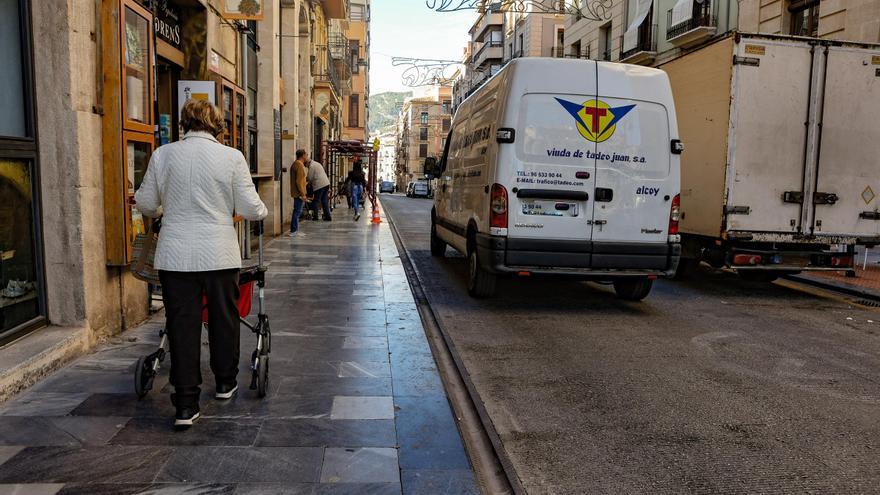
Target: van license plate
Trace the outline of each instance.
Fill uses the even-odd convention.
[[[521,202],[522,212],[525,215],[552,216],[560,217],[565,216],[576,217],[578,214],[578,204],[574,203],[540,200],[525,200]]]

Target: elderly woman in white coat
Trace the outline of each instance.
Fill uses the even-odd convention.
[[[201,318],[204,297],[207,301],[211,369],[215,377],[215,398],[230,399],[237,390],[240,335],[237,302],[239,296],[238,275],[241,264],[240,250],[234,225],[234,214],[255,222],[267,217],[267,209],[256,192],[247,163],[239,151],[219,143],[215,137],[223,131],[223,119],[218,109],[206,101],[190,100],[182,109],[181,124],[185,133],[183,140],[159,147],[153,154],[142,184],[134,197],[138,210],[150,217],[163,216],[154,263],[161,280],[171,354],[170,382],[175,388],[171,398],[176,408],[175,427],[187,428],[199,417]]]

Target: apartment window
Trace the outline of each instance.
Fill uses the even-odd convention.
[[[420,123],[423,125],[427,125],[428,123],[428,119],[429,115],[428,112],[421,112],[420,117]]]
[[[356,21],[361,22],[365,21],[367,17],[366,14],[365,6],[363,5],[352,4],[350,7],[350,21]]]
[[[563,57],[564,37],[564,28],[557,27],[556,32],[556,38],[553,50],[552,56],[560,58]]]
[[[452,121],[448,118],[444,118],[442,122],[442,131],[444,132],[448,132],[451,122]]]
[[[790,34],[798,36],[818,37],[819,9],[819,0],[799,0],[797,1],[791,1],[788,8],[790,15]]]
[[[579,58],[581,55],[581,42],[579,41],[575,41],[570,47],[570,49],[569,56],[573,58]]]
[[[522,56],[524,52],[524,36],[523,34],[519,34],[519,48],[518,53],[519,51],[519,56]]]
[[[601,60],[610,61],[611,59],[611,35],[612,25],[613,24],[609,23],[601,28],[600,29],[600,40]]]
[[[428,129],[427,127],[424,127],[420,128],[419,136],[421,141],[426,141],[428,138]]]
[[[428,155],[428,145],[426,144],[420,144],[419,147],[419,157],[422,158],[426,158]]]
[[[359,127],[359,113],[360,99],[359,94],[352,94],[349,98],[349,108],[348,115],[349,119],[348,126],[354,128]]]
[[[350,48],[349,46],[350,54],[350,61],[352,73],[359,73],[359,65],[358,65],[360,50],[360,44],[359,40],[349,40]]]
[[[451,100],[443,100],[442,105],[442,113],[447,114],[452,113],[451,110]]]

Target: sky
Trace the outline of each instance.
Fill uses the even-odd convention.
[[[476,12],[472,10],[457,12],[435,12],[426,5],[426,0],[371,0],[371,14],[370,93],[375,94],[390,91],[407,91],[411,89],[404,86],[401,79],[404,67],[393,67],[390,60],[393,56],[450,60],[460,60],[467,41],[469,29],[476,18]],[[431,3],[440,4],[442,0],[427,0]]]

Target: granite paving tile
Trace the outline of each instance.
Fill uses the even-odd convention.
[[[77,447],[45,446],[43,447],[28,447],[0,466],[0,483],[53,483],[101,481],[107,483],[121,482],[138,483],[150,483],[173,452],[172,448],[157,446],[103,446]]]
[[[394,420],[333,420],[325,418],[323,419],[267,419],[263,423],[256,441],[255,445],[270,447],[281,446],[324,447],[395,447],[397,443]]]
[[[176,450],[155,480],[161,482],[201,482],[224,483],[255,482],[317,482],[320,476],[323,454],[323,449],[318,447],[262,447],[258,448],[222,447],[183,447]]]
[[[324,456],[324,461],[320,477],[321,482],[328,483],[369,483],[382,482],[391,483],[400,482],[400,476],[398,467],[397,450],[392,448],[326,448]]]
[[[376,378],[346,377],[342,378],[329,376],[294,376],[281,378],[278,387],[278,392],[291,395],[335,395],[358,396],[392,396],[392,379],[387,377]]]
[[[442,470],[447,469],[469,469],[470,464],[459,437],[449,433],[458,429],[446,396],[440,395],[427,397],[395,397],[396,421],[400,450],[400,465],[402,469]]]
[[[231,495],[235,493],[235,484],[201,483],[71,483],[64,486],[58,495]]]
[[[140,417],[173,417],[175,410],[168,395],[154,392],[139,400],[129,393],[104,394],[106,393],[91,394],[69,414],[76,416],[117,416]]]
[[[0,415],[7,416],[62,416],[66,415],[86,399],[90,394],[86,392],[73,393],[61,392],[29,392],[4,405],[0,411]]]
[[[39,484],[0,484],[0,495],[53,495],[58,494],[60,490],[64,487],[64,484],[56,483],[57,484],[45,483]]]
[[[438,471],[420,470],[401,470],[403,495],[420,495],[424,494],[441,495],[479,495],[479,490],[471,470],[467,469],[459,470],[442,470]]]
[[[348,419],[356,420],[385,419],[395,419],[393,397],[357,397],[335,396],[333,402],[332,409],[330,418],[335,420]]]
[[[316,486],[316,495],[401,495],[401,485],[398,483],[323,483]]]
[[[128,418],[113,417],[96,419],[77,417],[32,417],[4,416],[0,419],[0,445],[15,446],[76,446],[84,443],[91,444],[102,444],[114,436],[126,423]]]
[[[25,448],[24,446],[0,446],[0,465],[1,465]]]
[[[94,371],[65,369],[55,374],[33,387],[32,392],[56,392],[71,393],[80,392],[103,393],[113,393],[130,392],[132,388],[132,375],[127,373],[109,373],[105,371]]]
[[[177,431],[172,428],[172,418],[134,418],[109,442],[114,445],[161,445],[184,446],[248,446],[253,444],[260,427],[260,420],[250,419],[217,419],[205,418],[198,420],[196,427],[183,431]]]

